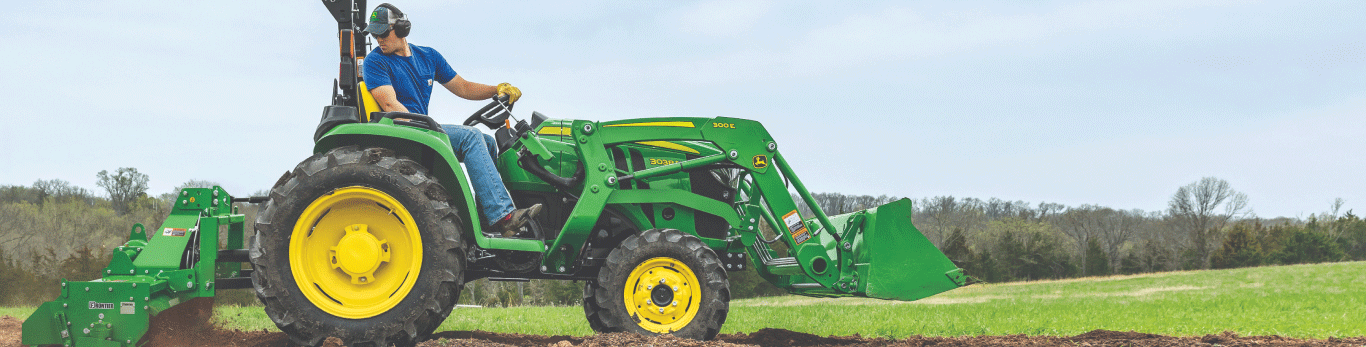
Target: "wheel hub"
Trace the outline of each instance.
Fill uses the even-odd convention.
[[[637,318],[637,323],[647,330],[659,333],[672,333],[688,325],[697,314],[701,298],[701,290],[700,281],[692,270],[681,261],[668,257],[657,257],[642,262],[632,271],[623,294],[628,313]]]
[[[369,284],[380,264],[390,261],[391,256],[387,241],[378,239],[375,235],[368,232],[368,226],[364,224],[354,224],[344,228],[345,234],[335,247],[330,248],[332,268],[340,270],[350,276],[352,284]]]
[[[659,285],[661,286],[656,286],[652,289],[651,294],[652,303],[659,307],[663,307],[668,306],[673,300],[674,294],[670,287]]]
[[[289,263],[296,287],[316,307],[337,317],[349,319],[362,319],[376,316],[393,308],[408,296],[419,276],[423,258],[421,233],[411,213],[396,199],[380,190],[358,185],[338,189],[317,198],[301,212],[290,237]]]

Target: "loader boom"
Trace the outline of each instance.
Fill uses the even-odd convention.
[[[601,211],[611,206],[669,202],[723,218],[730,226],[727,241],[728,252],[746,252],[765,279],[796,294],[823,296],[863,296],[911,301],[962,286],[967,277],[911,224],[911,203],[907,200],[831,218],[821,210],[782,155],[775,140],[758,121],[721,117],[715,118],[661,118],[604,122],[574,121],[552,132],[567,132],[587,173],[579,195],[580,199],[557,238],[551,242],[542,264],[548,272],[570,272]],[[747,179],[738,180],[740,194],[728,203],[679,189],[622,190],[630,180],[647,180],[680,172],[719,167],[742,169]],[[694,141],[713,144],[722,152],[656,167],[630,171],[617,169],[608,149],[621,143]],[[791,257],[778,257],[765,243],[759,229],[760,218],[772,226],[787,246]],[[802,218],[788,185],[814,213],[814,218]],[[535,135],[545,129],[523,135],[520,141],[530,147],[545,147]]]

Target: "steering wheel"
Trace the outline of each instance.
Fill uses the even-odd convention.
[[[511,115],[512,104],[508,102],[510,96],[504,95],[495,96],[489,104],[478,110],[465,120],[463,124],[467,126],[473,126],[477,124],[483,124],[491,129],[496,129],[506,126],[505,122]]]

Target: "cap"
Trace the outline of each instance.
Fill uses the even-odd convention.
[[[392,29],[393,25],[401,18],[401,15],[394,13],[392,10],[385,6],[378,6],[372,13],[368,21],[368,25],[364,31],[375,35],[382,34]]]

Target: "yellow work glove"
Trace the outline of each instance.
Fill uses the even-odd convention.
[[[502,96],[505,95],[509,96],[508,104],[514,103],[521,97],[521,93],[519,89],[513,86],[508,83],[501,83],[496,87],[498,96]]]

